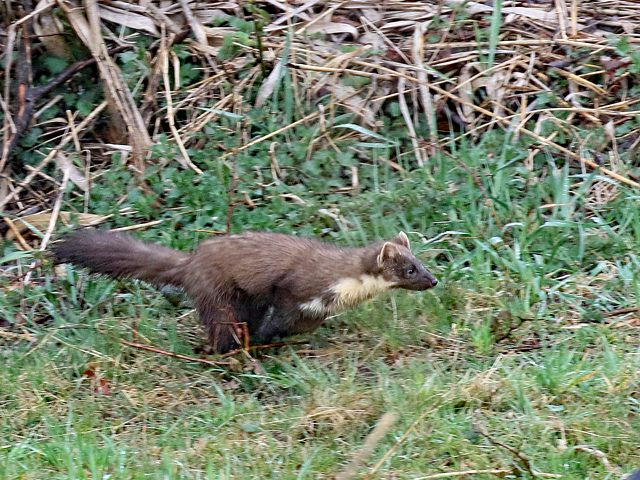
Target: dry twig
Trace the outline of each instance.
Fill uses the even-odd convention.
[[[127,346],[175,358],[191,362],[202,363],[211,366],[226,366],[235,365],[237,361],[216,361],[192,357],[180,354],[170,352],[154,347],[147,345],[121,340],[121,343]]]
[[[395,412],[386,412],[381,418],[377,425],[369,434],[366,438],[363,446],[354,456],[347,466],[336,476],[336,480],[348,480],[355,477],[359,468],[373,452],[375,447],[397,420],[398,416]]]

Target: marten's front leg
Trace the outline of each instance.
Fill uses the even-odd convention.
[[[237,313],[230,303],[216,302],[217,303],[205,302],[198,302],[197,309],[207,334],[210,350],[216,353],[225,353],[242,345],[248,344],[248,329],[246,324],[239,319]]]
[[[265,310],[261,318],[260,324],[251,332],[256,341],[262,344],[271,343],[274,339],[278,338],[282,339],[296,333],[308,330],[299,328],[299,324],[302,320],[302,313],[296,300],[290,295],[288,291],[277,291],[273,297],[272,302]]]

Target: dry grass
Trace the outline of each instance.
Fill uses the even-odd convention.
[[[413,148],[411,154],[418,166],[428,162],[432,153],[465,136],[475,138],[494,128],[504,128],[531,138],[536,146],[594,169],[631,186],[640,186],[621,157],[633,157],[640,144],[638,129],[617,135],[614,127],[634,116],[639,99],[629,94],[637,85],[637,75],[617,72],[632,61],[616,51],[609,37],[624,34],[630,44],[640,43],[639,4],[629,1],[564,2],[514,1],[503,4],[500,16],[494,17],[496,2],[389,1],[375,7],[359,1],[269,2],[255,4],[270,14],[267,21],[249,8],[254,3],[224,2],[135,3],[122,1],[105,4],[89,1],[83,9],[70,2],[40,1],[32,11],[22,11],[17,2],[5,2],[2,8],[7,21],[2,39],[4,74],[1,100],[4,114],[0,188],[0,207],[16,216],[50,209],[59,184],[44,171],[53,163],[67,174],[76,194],[85,196],[97,171],[88,167],[106,161],[112,152],[121,152],[135,171],[142,172],[149,163],[148,149],[160,134],[168,133],[180,150],[175,161],[200,173],[186,149],[198,146],[199,133],[222,113],[244,113],[254,103],[261,106],[272,94],[285,71],[290,75],[298,122],[330,125],[338,110],[352,112],[362,127],[375,131],[380,127],[379,113],[387,101],[398,100]],[[37,110],[60,101],[60,97],[47,98],[51,88],[94,61],[106,100],[83,119],[76,112],[40,123]],[[46,83],[32,78],[30,62],[13,61],[43,51],[69,60],[74,41],[61,20],[68,22],[80,42],[88,47],[90,59],[77,63]],[[157,39],[145,54],[149,69],[134,85],[126,82],[113,53],[131,50],[142,34]],[[46,141],[37,146],[53,148],[36,167],[22,165],[16,143],[33,127],[42,128]],[[247,41],[235,40],[235,55],[228,59],[224,51],[237,28],[212,25],[230,18],[259,21],[262,28]],[[583,144],[557,139],[561,131],[568,139],[577,138],[576,129],[605,128],[606,138]],[[291,124],[263,137],[249,138],[234,151],[216,153],[221,159],[282,134],[298,123]],[[181,85],[178,70],[186,63],[197,65],[204,73],[204,81]],[[169,47],[181,41],[188,51],[188,58],[179,58]],[[427,138],[419,137],[414,126],[419,119],[429,125]],[[557,101],[552,108],[541,103],[541,93],[552,93]],[[105,116],[109,127],[98,132],[90,126]],[[341,136],[363,136],[363,130],[342,130]],[[325,134],[318,144],[331,144],[334,132]],[[317,102],[329,94],[328,110]],[[476,31],[490,31],[488,38],[479,38]],[[62,219],[54,215],[49,228]],[[547,124],[552,124],[553,133],[545,134]]]

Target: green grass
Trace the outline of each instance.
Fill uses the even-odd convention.
[[[284,134],[276,151],[284,177],[273,179],[268,144],[257,145],[237,157],[239,181],[232,230],[264,229],[316,236],[352,246],[407,230],[417,252],[442,280],[439,288],[423,293],[401,292],[374,300],[331,321],[307,338],[311,345],[287,347],[262,353],[254,363],[240,359],[234,368],[212,368],[122,346],[136,327],[141,342],[189,356],[201,343],[198,324],[187,305],[174,305],[145,284],[89,277],[82,270],[43,268],[24,289],[12,278],[16,268],[12,244],[4,245],[0,316],[21,323],[12,333],[28,332],[33,342],[17,335],[0,338],[0,479],[106,479],[331,478],[351,459],[384,412],[396,412],[400,416],[359,471],[374,478],[417,478],[432,473],[479,469],[508,469],[512,478],[533,478],[539,472],[570,478],[614,478],[640,464],[638,437],[640,430],[640,336],[634,315],[604,317],[603,312],[639,305],[640,195],[595,174],[586,175],[544,152],[536,156],[532,171],[523,166],[528,144],[496,132],[485,134],[477,144],[455,143],[453,157],[435,154],[424,169],[414,169],[404,143],[384,148],[344,140],[337,151],[317,141],[319,127],[299,127]],[[206,173],[200,176],[171,166],[149,168],[145,178],[154,195],[145,198],[128,170],[116,163],[104,170],[92,190],[90,213],[113,214],[110,226],[128,226],[154,219],[164,221],[137,236],[186,250],[207,236],[198,230],[224,230],[231,168],[211,154],[221,144],[235,148],[234,119],[223,118],[206,132],[208,144],[191,157]],[[266,109],[250,111],[251,136],[256,137],[279,128],[277,117]],[[405,140],[400,120],[391,113],[384,137],[390,141]],[[351,195],[337,190],[351,184],[350,166],[357,166],[361,191]],[[598,204],[595,189],[616,191],[615,198]],[[157,157],[171,158],[175,153],[169,143],[158,145]],[[388,161],[398,152],[405,171],[393,170]],[[67,202],[64,209],[82,209],[82,199]],[[94,371],[108,389],[87,375]],[[346,115],[334,124],[350,123]],[[255,206],[241,202],[246,194]]]

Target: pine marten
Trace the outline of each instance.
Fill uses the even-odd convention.
[[[252,340],[261,343],[269,343],[275,338],[316,330],[325,318],[390,289],[426,290],[437,285],[437,280],[412,253],[407,235],[402,232],[389,241],[376,243],[363,248],[343,248],[312,239],[274,233],[252,232],[216,237],[205,241],[191,254],[139,241],[127,235],[105,231],[81,230],[66,236],[52,247],[55,263],[69,263],[87,268],[92,272],[118,278],[135,278],[157,286],[171,285],[182,288],[193,300],[207,333],[210,351],[223,353],[237,347],[242,331],[237,325],[246,325]]]

